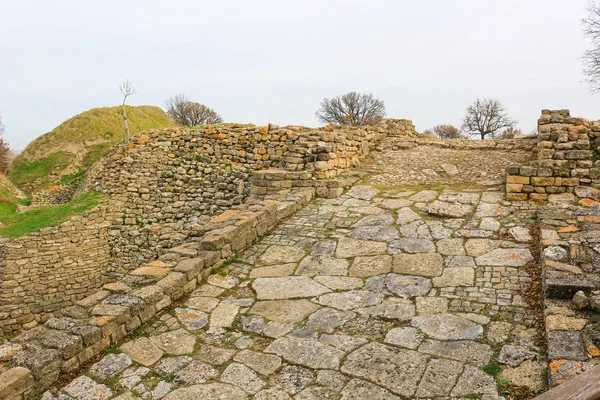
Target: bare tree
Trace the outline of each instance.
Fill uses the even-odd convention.
[[[481,135],[481,139],[485,139],[488,134],[493,138],[498,131],[505,128],[513,127],[516,123],[508,115],[507,111],[499,101],[495,99],[478,99],[468,107],[462,126],[463,131],[472,135]]]
[[[496,139],[512,139],[520,135],[522,135],[522,130],[518,128],[510,127],[505,129],[499,134],[501,135],[496,136]]]
[[[351,92],[329,99],[325,97],[321,103],[321,108],[316,112],[316,116],[321,122],[354,126],[375,125],[380,122],[386,113],[384,102],[376,98],[371,94],[363,94],[355,92]]]
[[[440,138],[445,139],[456,139],[461,137],[460,130],[454,126],[449,124],[442,124],[436,126],[432,128],[433,133]]]
[[[134,95],[136,92],[136,90],[132,83],[128,80],[125,80],[119,87],[121,92],[123,95],[123,104],[122,102],[123,117],[126,133],[127,141],[131,140],[130,139],[130,132],[126,110],[125,105],[127,97]]]
[[[172,96],[166,101],[167,113],[179,126],[194,126],[208,124],[215,124],[223,122],[222,117],[212,109],[200,103],[190,101],[184,94],[179,94]]]
[[[5,128],[0,115],[0,173],[5,174],[9,163],[11,152],[9,148],[8,144],[3,137]]]
[[[587,6],[587,10],[588,16],[582,20],[583,24],[583,32],[586,37],[590,39],[592,47],[585,51],[582,58],[584,66],[584,74],[592,92],[600,92],[600,4],[590,0]]]

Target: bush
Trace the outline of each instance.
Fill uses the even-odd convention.
[[[454,126],[449,124],[441,124],[443,125],[438,125],[432,128],[433,133],[437,136],[443,139],[456,139],[461,137],[460,130]]]

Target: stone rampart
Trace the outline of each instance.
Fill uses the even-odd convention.
[[[100,206],[84,215],[74,217],[57,227],[46,228],[35,234],[12,240],[5,239],[0,245],[0,329],[5,333],[31,328],[55,315],[60,310],[70,306],[96,289],[102,286],[104,273],[109,264],[110,250],[108,238],[109,214],[106,207]]]
[[[569,110],[542,110],[542,115],[538,121],[537,158],[527,166],[510,166],[507,171],[507,199],[515,201],[534,201],[541,202],[558,200],[572,202],[578,199],[583,199],[587,198],[596,201],[600,200],[600,164],[598,148],[600,137],[600,124],[579,118],[574,118],[570,116]]]

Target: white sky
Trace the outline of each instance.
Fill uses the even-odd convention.
[[[313,115],[323,97],[331,97],[351,90],[370,92],[385,101],[389,117],[412,119],[419,131],[441,123],[460,125],[466,107],[478,96],[499,98],[525,133],[534,128],[542,108],[570,108],[573,115],[600,119],[600,95],[592,96],[582,77],[580,56],[588,45],[580,31],[586,0],[214,0],[120,0],[86,1],[78,0],[30,1],[0,0],[0,113],[6,127],[5,137],[14,149],[23,149],[27,143],[74,115],[94,107],[118,105],[122,99],[117,85],[128,77],[139,90],[129,104],[163,106],[166,98],[178,92],[214,108],[229,122],[320,125]]]

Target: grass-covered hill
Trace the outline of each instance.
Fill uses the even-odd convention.
[[[126,138],[122,117],[122,107],[113,107],[95,108],[75,116],[64,122],[53,130],[39,137],[29,144],[11,163],[9,169],[9,176],[13,183],[22,190],[28,193],[34,192],[53,184],[69,184],[78,180],[90,166],[105,154],[115,144]],[[132,134],[150,129],[175,127],[176,125],[161,108],[154,106],[127,106],[127,113],[130,129]]]

